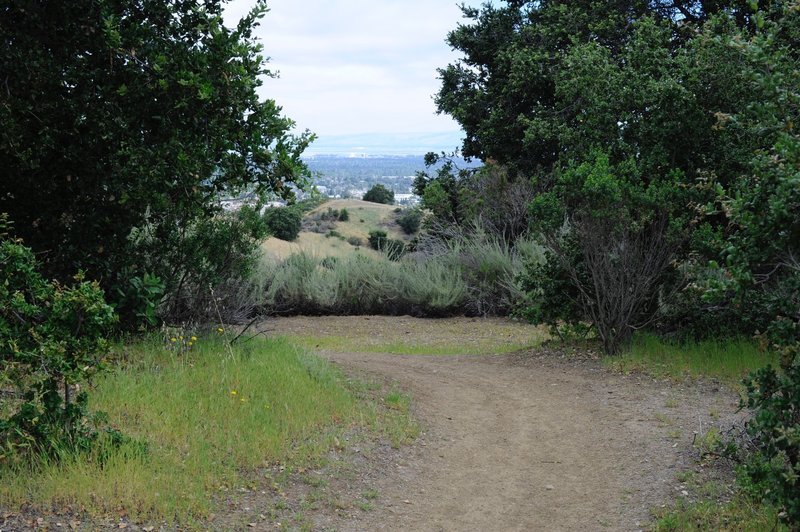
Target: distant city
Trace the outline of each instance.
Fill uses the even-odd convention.
[[[313,182],[319,193],[334,198],[361,198],[367,190],[376,184],[381,184],[394,191],[396,202],[402,205],[414,205],[420,199],[413,195],[412,186],[417,172],[426,170],[423,155],[331,154],[311,154],[303,158],[314,175]],[[474,167],[480,163],[475,161],[469,163],[457,157],[456,164],[460,167]]]

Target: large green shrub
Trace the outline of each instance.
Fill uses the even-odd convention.
[[[394,191],[389,189],[381,184],[376,184],[365,193],[362,199],[365,201],[390,205],[394,203]]]
[[[87,447],[96,434],[87,416],[87,382],[102,368],[103,360],[109,349],[105,336],[117,320],[112,307],[105,303],[103,292],[97,283],[85,281],[82,273],[75,276],[75,283],[69,286],[44,280],[31,250],[17,241],[4,236],[0,238],[0,392],[4,400],[0,403],[0,459],[15,459],[30,453],[41,452],[51,454],[64,449]]]
[[[302,215],[300,211],[292,207],[280,207],[267,209],[264,215],[265,222],[270,233],[277,238],[286,241],[293,241],[297,239],[302,225]]]

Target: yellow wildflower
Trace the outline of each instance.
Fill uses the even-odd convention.
[[[230,393],[230,394],[235,396],[236,394],[237,396],[237,392],[236,390],[232,390]]]

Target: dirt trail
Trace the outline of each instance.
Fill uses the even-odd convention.
[[[694,431],[704,433],[713,425],[728,425],[735,415],[736,397],[711,385],[678,386],[641,376],[624,376],[605,371],[596,361],[571,359],[539,350],[524,354],[485,356],[409,356],[372,353],[322,353],[347,371],[363,372],[395,380],[412,395],[415,415],[421,420],[423,434],[417,443],[401,452],[370,483],[380,494],[379,506],[372,512],[356,513],[338,527],[347,530],[637,530],[647,525],[650,507],[671,503],[682,488],[674,476],[681,469],[694,466],[691,445]],[[391,329],[392,319],[371,318]],[[354,322],[342,322],[338,330],[352,329]],[[280,329],[290,330],[294,326],[286,321]],[[401,329],[413,326],[406,317]]]
[[[649,527],[651,508],[673,503],[685,490],[675,476],[679,471],[699,468],[692,440],[713,427],[727,428],[738,418],[736,395],[712,383],[676,384],[639,375],[621,375],[607,370],[592,357],[569,357],[540,348],[508,355],[464,356],[431,356],[321,351],[346,371],[394,381],[411,394],[414,415],[421,421],[422,433],[416,444],[381,456],[380,470],[363,473],[356,482],[381,494],[374,511],[347,513],[345,520],[317,521],[317,528],[344,530],[502,531],[511,530],[637,530]],[[284,318],[270,323],[270,333],[293,335],[348,336],[362,349],[384,342],[426,340],[446,344],[479,345],[494,334],[512,343],[537,331],[503,320],[479,320],[463,318],[436,320],[374,316],[370,317]]]

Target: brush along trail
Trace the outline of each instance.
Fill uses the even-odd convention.
[[[637,530],[648,527],[651,508],[672,504],[685,489],[676,478],[678,471],[701,468],[693,441],[713,427],[724,429],[736,419],[737,396],[712,383],[675,384],[640,375],[623,375],[607,371],[592,353],[569,353],[536,346],[509,354],[494,354],[525,342],[539,344],[540,329],[503,320],[459,318],[440,320],[372,316],[362,317],[279,318],[263,324],[268,333],[296,337],[342,368],[346,373],[391,381],[412,397],[412,412],[421,425],[421,434],[411,446],[379,453],[349,484],[377,495],[373,508],[339,510],[335,516],[313,515],[314,529],[363,530]],[[424,356],[426,341],[436,356]],[[444,355],[449,350],[480,355]]]

